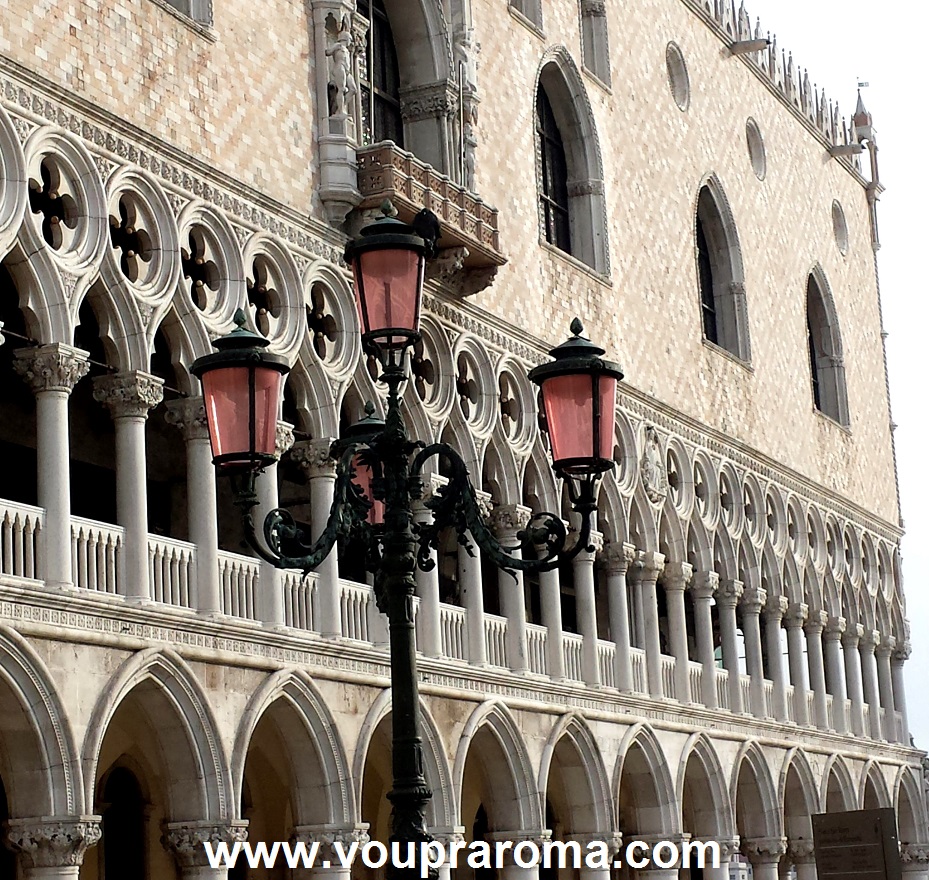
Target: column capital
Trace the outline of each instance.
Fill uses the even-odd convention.
[[[63,343],[55,343],[34,348],[20,348],[14,353],[13,367],[35,394],[47,391],[71,392],[79,380],[85,376],[89,369],[88,352]]]
[[[779,624],[786,614],[789,606],[789,602],[787,598],[783,596],[769,596],[765,605],[765,616],[767,620]]]
[[[627,543],[610,541],[605,544],[601,559],[604,566],[609,574],[625,574],[634,560],[636,551],[634,545]]]
[[[769,838],[757,838],[744,840],[742,844],[742,851],[753,865],[760,864],[776,864],[787,851],[787,840],[783,837],[771,837]]]
[[[369,823],[356,823],[343,825],[334,824],[297,826],[293,829],[292,840],[297,843],[311,844],[318,843],[320,849],[319,856],[335,864],[339,857],[335,844],[340,844],[343,852],[348,850],[354,842],[361,848],[370,841],[369,830]]]
[[[876,649],[876,654],[880,657],[890,657],[895,649],[896,647],[896,638],[893,636],[882,636],[880,644]]]
[[[690,589],[696,599],[710,599],[715,595],[719,587],[719,575],[714,571],[701,571],[694,574],[690,585]]]
[[[294,443],[290,452],[291,457],[306,473],[309,478],[324,477],[335,477],[337,464],[330,454],[333,438],[325,438],[313,440],[305,440]]]
[[[830,616],[824,611],[818,610],[809,612],[807,620],[804,626],[805,633],[813,635],[821,634],[824,630]]]
[[[902,665],[910,658],[912,649],[911,643],[907,640],[904,640],[894,652],[892,658],[892,663],[895,665]]]
[[[672,562],[665,565],[662,575],[662,585],[666,592],[671,591],[684,591],[693,578],[693,567],[689,563],[683,562]]]
[[[110,374],[98,377],[93,381],[93,393],[94,399],[108,408],[113,419],[130,418],[147,418],[149,411],[161,403],[163,396],[163,380],[153,375],[140,371],[132,371],[124,373]]]
[[[720,579],[716,595],[717,601],[720,606],[735,608],[742,596],[744,591],[744,587],[743,582],[737,579]]]
[[[230,820],[223,822],[197,821],[164,823],[161,844],[173,855],[179,867],[204,867],[208,865],[207,855],[203,845],[208,842],[215,845],[224,842],[230,846],[236,842],[244,842],[247,838],[248,820]]]
[[[601,552],[604,546],[604,541],[603,534],[597,530],[592,530],[589,537],[588,546],[593,548],[592,552],[588,552],[586,549],[580,552],[577,558],[583,561],[594,561],[599,553]]]
[[[289,450],[294,446],[295,439],[294,434],[294,425],[281,420],[277,422],[275,437],[275,453],[278,460]]]
[[[911,866],[911,869],[919,867],[924,868],[929,862],[929,843],[905,843],[900,845],[900,856],[904,866]]]
[[[512,842],[514,846],[522,842],[531,842],[540,848],[544,846],[546,842],[551,840],[552,834],[551,830],[545,829],[536,829],[534,830],[523,830],[486,833],[485,838],[490,843],[503,842]],[[514,865],[513,849],[511,848],[503,853],[505,865]]]
[[[521,530],[527,526],[532,515],[531,508],[518,504],[502,504],[494,507],[491,517],[491,526],[497,538],[512,538]]]
[[[664,568],[665,562],[665,557],[662,553],[641,551],[637,555],[631,568],[630,573],[636,580],[657,582],[658,577],[660,576]]]
[[[788,860],[796,865],[814,864],[814,844],[812,838],[789,839],[787,850]]]
[[[475,489],[475,496],[481,516],[488,521],[492,515],[493,507],[492,497],[491,493]]]
[[[826,640],[840,640],[845,632],[847,627],[847,620],[843,617],[831,616],[828,620],[824,632],[824,636]]]
[[[447,827],[430,828],[429,832],[433,838],[443,845],[447,850],[452,844],[465,841],[466,826],[452,826]]]
[[[415,521],[428,523],[433,521],[434,513],[427,505],[449,481],[446,477],[436,474],[429,474],[422,477],[422,495],[411,503]]]
[[[101,816],[67,816],[17,819],[9,819],[6,835],[6,845],[19,856],[23,868],[44,868],[80,866],[87,849],[99,841],[102,835]]]
[[[590,832],[584,833],[568,834],[564,836],[564,842],[577,842],[581,847],[582,851],[586,849],[587,845],[593,843],[601,843],[605,844],[609,852],[611,860],[622,848],[623,836],[621,832]]]
[[[803,602],[790,604],[785,615],[785,626],[788,628],[800,628],[804,626],[809,614],[809,606]]]
[[[864,627],[860,624],[853,624],[847,627],[841,638],[843,647],[850,648],[857,648],[864,634]]]
[[[168,423],[175,426],[183,432],[186,441],[209,439],[209,431],[203,398],[197,397],[195,398],[178,398],[167,402],[165,417]]]
[[[744,613],[755,615],[760,615],[761,610],[764,608],[767,602],[767,593],[763,588],[757,587],[748,587],[744,589],[740,603]]]
[[[881,643],[881,635],[879,631],[875,630],[865,630],[858,646],[869,653],[875,652]]]

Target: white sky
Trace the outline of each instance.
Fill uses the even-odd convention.
[[[881,181],[888,188],[879,205],[881,247],[879,261],[894,421],[899,425],[895,435],[903,513],[907,534],[902,548],[907,614],[912,626],[913,653],[906,667],[909,718],[917,746],[929,750],[929,700],[925,699],[929,672],[929,598],[926,581],[929,570],[929,479],[924,452],[929,445],[923,432],[929,420],[925,363],[929,354],[927,281],[920,261],[929,246],[926,235],[929,180],[922,163],[929,160],[929,116],[922,102],[926,48],[908,40],[922,40],[929,30],[929,4],[922,0],[906,3],[868,3],[858,0],[835,3],[824,0],[745,0],[752,23],[760,16],[763,30],[777,34],[779,46],[793,51],[795,63],[809,70],[811,82],[819,83],[847,116],[853,111],[858,79],[871,83],[862,93],[873,118],[879,149]]]

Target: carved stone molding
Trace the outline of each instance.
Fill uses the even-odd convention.
[[[63,817],[10,819],[6,833],[6,845],[19,856],[23,868],[48,868],[81,866],[86,849],[96,844],[101,838],[101,818],[97,816],[82,816],[78,817]]]
[[[225,822],[188,822],[166,823],[163,827],[161,843],[174,857],[178,865],[182,868],[207,866],[209,864],[204,844],[208,842],[214,845],[224,842],[229,846],[237,842],[244,842],[247,838],[248,820],[233,820]]]
[[[926,865],[929,864],[929,843],[917,843],[915,844],[905,843],[900,844],[900,857],[905,869],[914,870],[924,870]]]
[[[80,379],[86,375],[89,369],[88,352],[60,343],[55,343],[35,348],[21,348],[15,352],[13,366],[34,393],[53,391],[70,393]]]
[[[336,473],[337,461],[330,456],[332,438],[316,440],[307,440],[294,443],[290,450],[290,456],[307,474],[310,478],[323,477],[334,477]]]
[[[808,838],[801,838],[799,839],[793,839],[788,842],[787,856],[790,862],[796,865],[814,864],[814,844],[812,839]]]
[[[605,546],[600,558],[605,568],[609,574],[625,574],[635,558],[636,548],[631,544],[619,542],[609,542]]]
[[[93,395],[95,400],[107,407],[114,419],[129,418],[146,418],[150,410],[157,406],[163,399],[163,380],[155,376],[138,370],[124,373],[102,376],[95,379]]]
[[[175,426],[183,432],[185,440],[209,440],[209,431],[203,398],[182,398],[169,401],[166,405],[166,410],[165,418],[168,423]]]
[[[275,443],[275,455],[279,459],[289,450],[293,447],[295,439],[294,434],[294,426],[289,423],[283,421],[279,421],[276,426]]]

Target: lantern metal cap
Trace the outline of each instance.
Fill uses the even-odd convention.
[[[342,432],[342,436],[334,442],[332,448],[335,453],[339,454],[351,444],[367,444],[383,431],[385,427],[385,421],[375,414],[375,405],[370,401],[366,401],[364,409],[366,414],[358,421],[350,425]]]
[[[529,379],[539,385],[546,379],[554,375],[581,372],[598,372],[622,380],[624,375],[621,366],[615,362],[604,360],[601,356],[606,352],[603,348],[582,335],[584,328],[579,318],[575,317],[569,326],[572,337],[549,351],[554,360],[535,367],[528,374]]]
[[[190,372],[200,378],[204,372],[223,367],[260,363],[283,373],[289,372],[290,367],[285,358],[263,351],[271,343],[268,339],[252,331],[246,326],[247,318],[244,310],[238,309],[234,316],[235,330],[213,341],[212,345],[217,350],[214,354],[205,355],[195,360],[190,366]]]
[[[396,210],[389,199],[383,202],[380,208],[383,216],[363,227],[359,233],[359,237],[349,241],[345,247],[344,261],[350,265],[356,253],[389,248],[403,248],[417,250],[424,254],[429,252],[430,246],[417,232],[413,226],[396,218]]]

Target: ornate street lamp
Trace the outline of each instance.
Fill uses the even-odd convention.
[[[426,445],[410,440],[402,415],[400,389],[406,379],[404,352],[417,341],[424,261],[434,243],[416,234],[417,229],[385,216],[362,230],[360,238],[350,243],[345,255],[353,270],[365,352],[381,361],[381,380],[389,387],[385,421],[373,418],[373,407],[331,447],[338,463],[334,498],[328,522],[316,542],[310,542],[289,511],[279,508],[267,514],[259,537],[251,514],[258,502],[254,478],[271,460],[281,380],[288,368],[282,360],[264,351],[268,341],[244,329],[245,314],[236,314],[237,330],[214,343],[219,352],[196,360],[190,370],[201,379],[217,469],[238,477],[234,487],[248,543],[261,558],[281,568],[312,571],[327,557],[339,539],[361,538],[366,551],[366,568],[373,573],[377,607],[389,616],[393,735],[392,842],[418,843],[430,840],[423,818],[431,794],[423,774],[413,612],[414,568],[432,569],[442,530],[453,527],[465,551],[473,555],[475,543],[504,571],[548,571],[588,549],[599,478],[614,465],[611,456],[616,387],[623,374],[618,366],[601,358],[605,351],[582,337],[580,321],[572,322],[572,338],[552,351],[553,361],[534,368],[528,377],[540,385],[556,473],[567,482],[573,509],[581,518],[573,544],[559,514],[537,513],[517,536],[520,546],[501,546],[484,520],[463,459],[445,443]],[[422,497],[423,468],[431,458],[443,458],[450,481],[426,502],[433,515],[430,523],[413,525],[412,503]],[[408,876],[419,876],[418,862]]]

